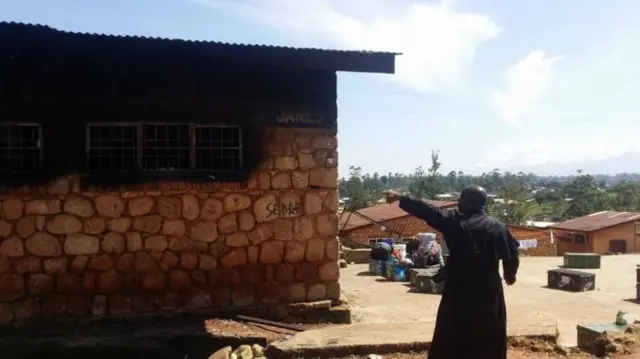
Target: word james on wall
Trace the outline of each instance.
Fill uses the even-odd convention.
[[[286,126],[319,127],[323,127],[327,125],[325,118],[322,114],[316,111],[306,111],[294,109],[283,109],[278,111],[275,118],[275,124],[282,126]]]

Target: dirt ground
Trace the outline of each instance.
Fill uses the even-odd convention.
[[[560,342],[566,346],[577,346],[576,324],[587,324],[609,323],[614,321],[618,310],[626,311],[633,317],[640,319],[640,305],[635,303],[636,285],[636,265],[640,263],[640,255],[602,256],[602,268],[597,270],[585,270],[596,274],[596,291],[573,293],[546,288],[548,270],[556,268],[562,264],[562,257],[523,257],[516,285],[505,288],[508,311],[509,329],[544,324],[557,325],[560,332]],[[357,323],[385,323],[434,322],[440,299],[439,295],[413,293],[404,282],[389,282],[377,276],[367,275],[368,265],[350,265],[341,271],[341,286],[346,298],[351,303],[353,320]],[[423,334],[430,337],[432,333]]]

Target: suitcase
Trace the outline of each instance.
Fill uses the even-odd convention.
[[[415,290],[420,293],[442,294],[444,287],[445,282],[444,281],[437,283],[433,281],[433,278],[437,272],[437,271],[433,271],[425,273],[417,273],[414,280],[415,284]]]
[[[554,269],[548,271],[548,287],[550,288],[574,292],[590,291],[595,290],[595,274],[580,271],[565,269]]]

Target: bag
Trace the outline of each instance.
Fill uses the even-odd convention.
[[[384,261],[384,262],[388,261],[391,255],[391,247],[386,243],[377,243],[372,249],[370,253],[370,259],[380,261]]]

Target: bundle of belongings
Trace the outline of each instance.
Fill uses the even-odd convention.
[[[371,266],[373,272],[378,272],[378,267],[382,275],[392,280],[407,280],[406,272],[411,268],[431,268],[438,269],[438,274],[434,280],[444,281],[444,262],[442,253],[442,249],[436,240],[436,233],[419,233],[415,238],[415,243],[411,243],[406,247],[413,247],[409,255],[404,256],[402,251],[394,250],[391,240],[377,243],[371,250],[370,259],[374,262],[379,262],[381,267]]]

